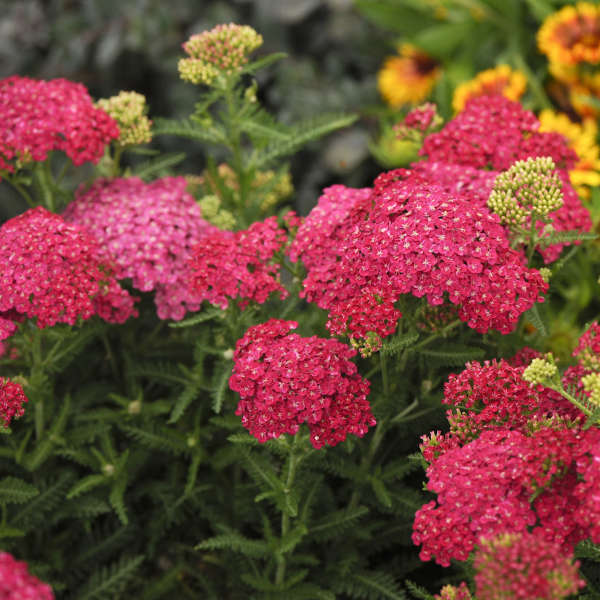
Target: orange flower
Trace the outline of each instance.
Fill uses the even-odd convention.
[[[501,94],[510,100],[517,101],[522,95],[526,89],[527,81],[525,75],[519,71],[514,71],[507,65],[498,65],[500,66],[480,72],[475,78],[459,85],[456,89],[454,93],[452,105],[455,112],[460,112],[464,107],[467,101],[475,97],[486,95]]]
[[[573,6],[566,6],[546,19],[538,32],[537,40],[540,51],[548,56],[549,62],[567,66],[574,66],[584,62],[592,64],[600,64],[600,6],[585,2],[581,2]]]
[[[596,142],[598,127],[594,119],[587,119],[580,123],[572,122],[567,115],[549,110],[544,110],[539,114],[540,132],[558,132],[566,138],[570,147],[577,153],[579,159],[574,168],[569,172],[572,183],[580,195],[586,199],[590,196],[589,186],[600,186],[600,150]]]
[[[403,44],[399,49],[399,56],[388,57],[378,75],[378,88],[385,101],[393,107],[399,107],[405,104],[417,104],[428,96],[440,74],[439,64],[436,60],[419,49],[409,44]]]

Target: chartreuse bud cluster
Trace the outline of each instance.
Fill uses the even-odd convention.
[[[497,176],[487,204],[490,209],[499,216],[503,224],[511,226],[523,226],[533,215],[537,218],[544,218],[563,205],[562,185],[553,160],[549,157],[538,157],[516,162],[506,171]]]
[[[600,373],[592,373],[582,377],[580,381],[586,393],[588,394],[587,399],[590,404],[595,408],[600,408]]]
[[[249,54],[263,44],[263,37],[252,28],[231,23],[223,25],[219,25],[210,30],[193,36],[182,45],[189,58],[184,58],[179,61],[178,67],[181,78],[195,84],[211,85],[220,73],[231,74],[239,70],[248,60]]]
[[[205,220],[223,230],[231,230],[235,227],[236,221],[234,216],[230,211],[226,210],[221,207],[221,201],[217,195],[210,194],[202,197],[198,202],[202,212],[202,215]]]
[[[558,369],[551,353],[547,353],[544,358],[534,358],[532,361],[522,374],[522,378],[533,385],[541,384],[543,385],[547,385],[554,382],[558,375]]]
[[[119,130],[119,136],[117,143],[122,147],[142,144],[150,142],[152,138],[151,127],[152,123],[146,115],[147,111],[146,98],[141,94],[130,91],[120,91],[118,95],[105,99],[98,100],[97,106],[102,109],[112,117],[117,122]]]

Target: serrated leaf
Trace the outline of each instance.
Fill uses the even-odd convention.
[[[223,318],[225,313],[222,309],[218,308],[214,308],[204,311],[200,312],[193,316],[178,322],[169,323],[169,327],[176,328],[188,327],[200,323],[217,318]]]
[[[419,332],[408,332],[401,336],[396,337],[390,340],[385,342],[380,351],[383,355],[394,354],[407,347],[411,345],[417,341],[419,337]]]
[[[331,513],[313,524],[309,526],[309,535],[320,541],[327,540],[338,536],[351,527],[355,526],[360,519],[369,512],[368,508],[364,506],[360,506],[352,509],[345,509]]]
[[[38,489],[34,486],[23,480],[15,477],[5,477],[0,482],[0,504],[22,504],[30,500],[39,494]]]
[[[119,593],[130,580],[134,577],[136,572],[144,560],[143,555],[131,558],[124,558],[119,561],[101,569],[93,574],[85,585],[75,596],[76,600],[111,600],[117,597]]]
[[[221,144],[226,141],[222,132],[214,126],[201,125],[185,119],[181,120],[172,120],[159,118],[155,120],[152,131],[154,135],[172,135],[192,139],[199,141],[216,144]]]
[[[246,556],[256,558],[264,556],[269,553],[269,549],[266,543],[262,540],[252,540],[244,537],[236,532],[229,532],[229,533],[207,539],[195,546],[195,550],[207,550],[228,549],[242,554]]]
[[[484,354],[484,350],[480,348],[467,346],[458,344],[447,344],[443,346],[435,348],[421,348],[416,351],[422,355],[436,360],[448,366],[463,366],[467,362],[483,358]]]
[[[280,539],[278,550],[281,554],[285,554],[292,551],[300,542],[305,536],[308,532],[307,526],[301,524],[291,530],[284,536]]]
[[[213,398],[212,408],[215,413],[220,413],[225,397],[227,390],[229,389],[228,382],[231,375],[231,367],[223,369],[216,380],[215,385],[211,394]]]
[[[538,308],[535,303],[529,310],[525,312],[524,317],[532,324],[542,337],[548,337],[548,331],[543,321]]]
[[[385,485],[381,479],[373,476],[369,478],[371,486],[378,500],[387,508],[391,508],[392,504],[392,500],[389,494]]]
[[[266,56],[251,62],[246,65],[241,69],[241,73],[253,73],[271,64],[288,56],[286,53],[280,52],[272,53]]]
[[[106,475],[100,474],[93,474],[83,478],[74,485],[67,494],[67,499],[70,499],[87,492],[103,484],[108,483],[109,479]]]
[[[170,153],[162,155],[158,158],[136,165],[132,170],[132,174],[143,179],[159,174],[164,170],[178,164],[186,158],[186,153]]]
[[[588,241],[597,239],[598,235],[593,233],[574,231],[556,231],[550,235],[539,240],[538,244],[542,249],[554,244],[565,243],[579,241]]]

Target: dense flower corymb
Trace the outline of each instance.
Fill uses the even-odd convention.
[[[0,276],[0,331],[3,337],[8,337],[14,329],[6,321],[15,321],[22,317],[37,318],[37,326],[43,328],[60,322],[74,325],[78,318],[86,319],[96,314],[108,321],[121,323],[137,312],[133,309],[134,299],[114,280],[119,270],[105,254],[98,242],[78,226],[67,223],[59,216],[39,206],[9,220],[0,227],[0,262],[2,269]]]
[[[6,378],[0,376],[0,419],[4,419],[4,426],[8,427],[13,417],[21,417],[24,413],[24,409],[23,404],[28,401],[21,385]]]
[[[76,166],[88,161],[98,162],[103,155],[105,146],[119,135],[117,124],[106,112],[95,107],[84,85],[61,79],[46,81],[17,76],[13,76],[0,81],[0,170],[13,171],[16,163],[45,160],[51,150],[63,150]]]
[[[193,246],[216,229],[201,218],[201,211],[191,195],[186,192],[187,181],[181,177],[166,177],[147,184],[137,177],[109,180],[98,180],[87,190],[81,188],[63,215],[66,221],[72,222],[84,227],[107,249],[121,268],[119,278],[131,278],[134,287],[142,291],[155,290],[155,302],[159,318],[181,320],[187,311],[198,311],[204,296],[189,289],[191,274],[189,262]]]
[[[189,58],[180,59],[178,66],[180,74],[183,79],[195,84],[201,83],[210,85],[220,72],[227,73],[232,73],[240,69],[248,60],[249,54],[262,45],[263,37],[250,27],[231,23],[219,25],[210,30],[193,36],[182,45]]]
[[[349,433],[362,437],[375,422],[368,403],[369,383],[358,374],[356,365],[349,361],[357,352],[337,340],[315,337],[304,338],[289,331],[297,327],[297,322],[272,319],[267,322],[250,328],[238,342],[234,356],[234,370],[229,382],[231,388],[242,396],[235,414],[242,416],[242,423],[261,443],[286,433],[294,435],[305,421],[310,428],[312,445],[318,449],[327,444],[333,446],[344,440]]]
[[[145,97],[141,94],[130,91],[120,91],[118,95],[105,99],[98,100],[97,106],[103,110],[116,120],[119,130],[119,135],[118,142],[120,146],[126,146],[146,143],[151,141],[152,137],[151,130],[151,122],[146,115],[147,110]]]
[[[54,595],[51,588],[48,584],[42,582],[28,572],[28,567],[26,563],[22,561],[17,561],[11,554],[4,552],[0,552],[0,600],[54,600]]]
[[[279,265],[269,263],[274,255],[283,245],[287,238],[285,231],[277,226],[276,217],[270,217],[263,221],[254,223],[246,230],[235,232],[217,230],[206,236],[195,246],[191,260],[192,277],[191,282],[191,289],[214,305],[226,308],[230,299],[241,299],[241,308],[245,308],[250,300],[263,304],[272,292],[279,292],[281,298],[287,297],[287,290],[278,282]]]
[[[309,267],[302,294],[329,312],[329,328],[335,334],[349,334],[354,338],[366,338],[371,331],[383,338],[393,332],[400,314],[393,306],[402,293],[425,297],[431,305],[440,305],[447,301],[458,306],[458,316],[472,328],[484,333],[491,328],[504,332],[511,331],[522,312],[541,299],[540,294],[548,288],[538,272],[524,267],[520,255],[510,248],[505,232],[496,217],[457,194],[448,194],[441,187],[414,181],[403,181],[408,172],[400,170],[379,176],[371,195],[347,195],[350,202],[355,199],[348,216],[337,225],[334,244],[311,244],[304,240],[302,258],[307,255],[310,265],[312,253],[321,245],[331,255],[319,266]],[[303,239],[305,227],[317,231],[310,215],[298,231],[298,239]]]
[[[476,596],[477,600],[504,600],[508,598],[526,600],[559,600],[575,593],[586,584],[578,575],[578,562],[557,543],[545,539],[538,533],[529,533],[525,531],[517,534],[502,534],[494,538],[480,540],[478,549],[475,554],[474,567],[477,572],[475,576]]]

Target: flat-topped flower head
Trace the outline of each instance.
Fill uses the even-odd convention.
[[[38,207],[9,220],[0,227],[0,262],[2,269],[0,276],[0,319],[15,321],[18,317],[37,318],[37,327],[42,328],[59,323],[75,324],[78,319],[87,319],[96,314],[106,321],[120,323],[137,314],[134,308],[134,299],[115,281],[120,271],[97,241],[88,232],[76,225],[67,223],[58,215],[51,213],[44,208]],[[10,329],[0,322],[0,331],[11,333]]]
[[[309,214],[296,239],[306,248],[299,256],[307,258],[308,271],[302,295],[329,311],[328,327],[332,333],[365,339],[371,331],[383,338],[393,332],[400,314],[393,306],[402,293],[424,298],[434,307],[447,302],[458,306],[458,317],[480,333],[492,328],[505,333],[511,331],[522,312],[541,299],[540,294],[548,287],[538,272],[524,267],[520,255],[510,248],[506,234],[497,218],[484,208],[479,208],[459,194],[449,194],[437,185],[403,179],[408,171],[400,170],[379,176],[371,196],[356,191],[348,196],[351,207],[346,217],[340,213],[333,240],[330,235],[323,236],[324,241],[319,241],[319,231],[315,226],[321,219],[312,220]],[[330,254],[323,263],[313,262],[312,253],[321,246]],[[309,237],[303,237],[305,226]]]
[[[8,427],[12,419],[16,417],[21,417],[24,413],[24,405],[28,400],[20,384],[0,376],[0,419],[4,421],[4,427]]]
[[[440,590],[440,594],[436,594],[434,597],[434,600],[472,600],[472,596],[465,582],[461,582],[458,587],[451,585],[446,585]]]
[[[524,531],[517,533],[504,533],[491,538],[480,538],[474,561],[476,592],[477,600],[499,600],[514,599],[559,600],[577,593],[586,584],[578,574],[579,561],[575,561],[571,552],[567,552],[557,543],[546,539],[537,532],[531,533]]]
[[[537,37],[539,50],[546,55],[551,63],[570,66],[586,63],[590,65],[600,65],[600,6],[587,2],[580,2],[574,5],[569,5],[554,13],[545,20],[538,32]]]
[[[54,595],[50,586],[36,578],[28,572],[28,565],[22,561],[18,561],[10,554],[6,552],[0,552],[0,598],[3,600],[54,600]]]
[[[134,287],[142,291],[155,291],[155,302],[159,318],[181,320],[187,311],[197,311],[205,297],[189,289],[189,281],[192,276],[189,260],[192,254],[192,248],[203,238],[217,229],[202,219],[201,210],[191,195],[186,192],[187,181],[181,177],[166,177],[147,184],[136,177],[109,180],[99,179],[88,189],[82,188],[77,191],[75,199],[64,212],[65,220],[85,227],[113,257],[121,269],[119,278],[131,278]]]
[[[488,199],[487,205],[493,212],[499,215],[502,223],[511,226],[523,226],[532,218],[546,218],[550,213],[559,209],[564,203],[562,192],[562,182],[550,157],[538,157],[515,162],[510,168],[496,177],[493,188]]]
[[[99,99],[95,105],[102,109],[113,118],[117,122],[119,130],[118,145],[123,146],[139,145],[150,142],[152,138],[151,127],[151,122],[146,115],[147,111],[146,100],[143,95],[132,91],[120,91],[118,95],[105,99]]]
[[[252,300],[262,305],[273,292],[278,292],[282,299],[289,295],[278,279],[280,265],[272,261],[274,254],[280,250],[287,239],[286,232],[278,226],[276,217],[271,217],[261,222],[255,222],[246,230],[235,232],[217,230],[204,237],[194,248],[190,263],[191,268],[190,289],[201,297],[224,309],[228,306],[230,300],[239,300],[242,310]]]
[[[398,48],[399,55],[387,58],[378,75],[378,88],[385,101],[392,107],[399,107],[405,104],[416,104],[422,101],[428,96],[441,73],[438,62],[419,48],[409,44],[403,44]]]
[[[229,74],[237,72],[248,60],[250,54],[263,44],[263,37],[249,26],[244,26],[231,23],[218,25],[209,31],[194,35],[182,45],[189,58],[180,59],[178,66],[180,74],[183,79],[192,83],[210,85],[220,73]]]
[[[0,170],[11,171],[31,161],[44,161],[52,150],[62,150],[77,166],[89,161],[97,163],[103,155],[105,146],[120,135],[115,120],[100,108],[95,107],[85,87],[81,84],[62,79],[55,79],[47,81],[16,76],[0,80]]]
[[[357,351],[334,339],[326,339],[313,336],[306,338],[289,332],[297,327],[297,322],[272,319],[265,323],[249,328],[236,345],[233,373],[229,381],[230,388],[242,396],[235,414],[242,416],[242,423],[257,440],[263,442],[286,433],[294,435],[303,423],[307,423],[311,433],[311,443],[316,450],[326,445],[333,446],[345,440],[348,433],[362,437],[375,422],[368,403],[369,383],[359,375],[356,365],[350,361]]]
[[[481,72],[472,80],[462,83],[455,89],[452,102],[452,106],[455,112],[460,112],[464,108],[467,101],[475,97],[486,95],[500,94],[510,100],[517,101],[524,94],[527,84],[526,76],[520,71],[513,71],[510,66],[504,64]]]

